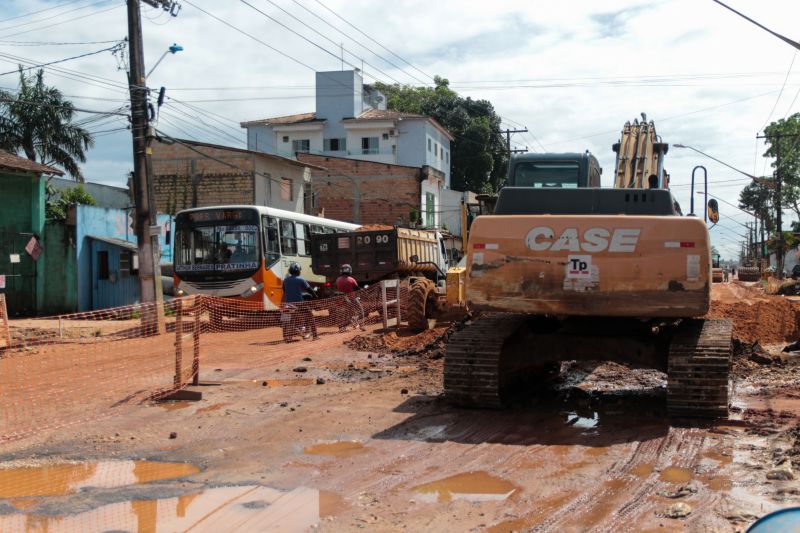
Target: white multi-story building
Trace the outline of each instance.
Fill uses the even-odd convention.
[[[269,118],[244,122],[240,125],[247,129],[248,149],[294,158],[298,152],[341,157],[417,167],[429,166],[445,174],[444,187],[450,188],[450,143],[454,137],[435,120],[427,116],[386,110],[386,97],[373,87],[364,84],[359,70],[316,72],[316,112]]]

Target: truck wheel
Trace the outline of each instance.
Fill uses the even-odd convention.
[[[424,331],[429,328],[429,324],[428,320],[431,316],[434,309],[433,298],[434,285],[429,279],[421,279],[413,283],[409,289],[408,294],[407,314],[409,327],[413,330],[418,331]]]

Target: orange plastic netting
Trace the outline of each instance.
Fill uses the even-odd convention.
[[[11,347],[0,350],[0,442],[15,440],[60,427],[122,414],[143,404],[166,396],[199,381],[207,369],[227,365],[254,368],[296,358],[309,350],[308,343],[316,343],[315,350],[339,345],[364,325],[384,320],[384,300],[397,300],[397,288],[387,288],[385,297],[381,285],[375,285],[350,297],[341,296],[285,306],[279,311],[264,311],[259,304],[241,300],[194,296],[171,300],[160,305],[145,304],[51,317],[13,321]],[[396,317],[396,306],[389,305],[387,318]],[[401,304],[406,294],[405,289],[401,289]]]

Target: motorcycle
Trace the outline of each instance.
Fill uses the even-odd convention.
[[[298,324],[301,318],[301,310],[297,304],[284,302],[281,306],[280,311],[280,320],[284,343],[290,343],[297,334],[303,339],[308,339],[312,336],[312,332],[304,325]],[[304,302],[316,298],[316,293],[317,289],[315,286],[313,295],[307,293],[303,295]],[[313,320],[313,313],[310,319]]]
[[[361,301],[361,297],[354,293],[348,295],[337,291],[335,295],[344,299],[344,305],[337,307],[337,324],[339,324],[339,332],[345,332],[350,325],[355,329],[365,330],[364,323],[366,316],[365,310]],[[369,288],[366,284],[363,289]]]

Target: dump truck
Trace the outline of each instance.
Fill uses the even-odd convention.
[[[435,230],[417,229],[387,226],[383,229],[372,229],[368,226],[363,229],[344,233],[312,235],[311,241],[313,273],[326,277],[325,290],[329,296],[335,289],[335,279],[339,276],[341,265],[350,264],[355,278],[362,284],[371,284],[382,280],[400,278],[409,291],[407,318],[410,327],[419,330],[427,328],[430,321],[447,307],[447,282],[449,266],[448,253],[441,233]]]
[[[662,159],[669,146],[659,140],[653,123],[644,120],[625,124],[616,148],[615,188],[599,188],[599,179],[582,181],[581,167],[573,162],[553,169],[534,164],[524,156],[512,158],[506,187],[500,190],[493,215],[478,216],[471,225],[467,252],[465,297],[468,309],[477,314],[471,324],[450,336],[445,350],[444,389],[447,400],[462,407],[501,408],[528,377],[556,367],[562,360],[612,360],[661,369],[667,373],[667,408],[670,416],[719,417],[727,416],[732,322],[702,318],[710,307],[711,277],[710,237],[705,223],[696,216],[684,216],[668,188],[669,178]]]

